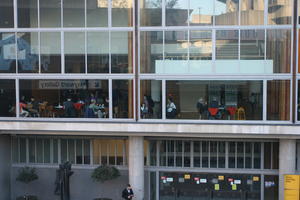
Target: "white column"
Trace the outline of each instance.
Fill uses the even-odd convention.
[[[144,198],[144,137],[140,136],[129,136],[129,183],[131,184],[134,194],[134,199],[139,200],[143,200]]]
[[[280,139],[279,150],[279,199],[284,199],[284,175],[287,174],[295,174],[296,158],[296,140],[290,139]]]

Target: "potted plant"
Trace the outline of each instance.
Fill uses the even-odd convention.
[[[120,175],[120,173],[118,169],[113,166],[109,166],[103,165],[104,166],[100,166],[94,169],[91,175],[92,179],[97,182],[101,182],[102,183],[106,181],[115,179],[119,177]],[[93,200],[111,200],[113,199],[107,198],[97,198]]]
[[[35,168],[25,167],[21,168],[19,171],[18,177],[17,175],[16,180],[26,184],[27,185],[31,182],[38,179],[38,174],[37,176]],[[37,200],[37,197],[32,195],[25,194],[25,195],[17,197],[17,199],[15,200]]]

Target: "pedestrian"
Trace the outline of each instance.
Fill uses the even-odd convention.
[[[122,191],[122,198],[124,198],[126,200],[132,200],[134,196],[134,194],[130,184],[128,184],[126,188]]]

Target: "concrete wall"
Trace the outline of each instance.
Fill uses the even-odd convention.
[[[10,149],[11,151],[10,144],[11,146],[10,137],[8,136],[0,136],[0,199],[3,200],[9,199],[10,193],[10,183],[9,185],[10,177],[11,158],[11,154]]]
[[[94,182],[91,178],[92,169],[71,169],[75,173],[71,176],[70,185],[71,200],[92,200],[95,198],[105,197],[110,198],[114,200],[121,200],[121,192],[126,186],[128,182],[128,170],[120,170],[121,176],[117,179],[103,183]],[[16,197],[26,193],[29,194],[37,195],[39,200],[60,200],[59,196],[54,195],[55,185],[56,168],[37,168],[37,174],[39,175],[39,179],[29,184],[28,187],[22,183],[15,181],[19,168],[20,167],[12,167],[11,174],[11,186],[12,190],[11,195],[11,199],[14,200],[17,198]]]

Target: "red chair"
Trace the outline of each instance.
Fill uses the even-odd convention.
[[[231,118],[232,117],[235,115],[237,108],[232,106],[227,107],[226,109],[228,112]]]
[[[217,114],[219,110],[219,108],[208,108],[208,110],[211,116],[215,117]]]

